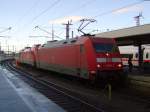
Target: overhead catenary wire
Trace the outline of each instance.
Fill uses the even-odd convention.
[[[28,15],[29,15],[30,12],[36,7],[37,7],[38,4],[40,0],[36,0],[30,8],[18,19],[14,26],[16,26]]]
[[[28,37],[32,38],[37,37],[42,37],[51,38],[48,36],[36,35],[31,35]]]
[[[46,32],[46,33],[51,35],[52,33],[49,32],[42,28],[38,26],[35,26],[35,28],[37,28],[41,30],[42,31]],[[64,39],[56,35],[53,35],[58,38],[62,39]]]
[[[35,20],[44,14],[51,9],[58,4],[61,0],[57,0],[55,1],[48,7],[42,11],[31,20],[29,24],[33,23]]]
[[[41,16],[51,9],[58,4],[61,0],[55,0],[54,2],[50,4],[51,5],[42,11],[37,15],[29,22],[28,23],[23,25],[22,28],[23,30],[26,26],[30,25]],[[18,32],[17,30],[16,32]]]
[[[18,19],[13,26],[14,27],[16,27],[20,25],[20,24],[24,19],[25,18],[26,18],[33,9],[36,8],[36,7],[38,4],[40,0],[36,0],[28,10],[19,18]],[[18,30],[22,30],[18,27],[15,32],[16,33],[20,31]]]
[[[123,9],[135,6],[142,3],[146,1],[150,1],[150,0],[143,0],[136,2],[122,7],[108,11],[98,14],[90,18],[95,18],[106,15],[119,11]]]
[[[7,27],[9,28],[6,28],[1,31],[0,32],[1,33],[8,31],[9,31],[13,28],[11,27]]]
[[[113,13],[126,8],[130,7],[135,6],[144,2],[146,0],[141,0],[143,1],[138,1],[138,2],[127,5],[119,8],[115,9],[105,12],[99,14],[92,17],[92,18],[96,18],[100,16],[102,16]]]
[[[70,14],[74,13],[74,12],[81,11],[79,9],[86,7],[87,5],[91,5],[91,3],[93,3],[93,0],[89,0],[80,5],[78,8],[76,7],[75,10],[73,10],[68,12]],[[61,16],[58,17],[57,18],[61,18]],[[78,10],[77,9],[78,9]],[[68,20],[69,21],[69,20]],[[62,33],[61,34],[62,34]]]
[[[25,24],[24,24],[22,29],[25,29],[23,28],[29,25],[30,25],[41,16],[51,9],[58,4],[61,0],[55,0],[54,2],[50,4],[51,5],[42,11],[32,19],[29,23]]]
[[[95,18],[106,15],[116,12],[125,8],[126,8],[130,7],[135,6],[144,2],[145,1],[150,1],[148,0],[141,0],[139,1],[128,5],[115,9],[102,13],[99,14],[92,17],[90,18]],[[91,0],[89,0],[88,3],[83,4],[80,6],[84,7],[83,6],[89,5],[87,4],[91,2]],[[81,7],[79,8],[78,9],[78,10],[68,12],[71,13],[78,11]],[[93,1],[92,0],[92,2],[93,2]]]
[[[79,6],[81,7],[75,8],[76,9],[69,12],[68,13],[70,14],[80,11],[80,9],[84,8],[89,5],[91,5],[91,3],[95,3],[93,1],[95,0],[89,0],[84,3]],[[78,9],[78,10],[77,11],[77,9]]]
[[[44,14],[49,10],[54,7],[54,6],[60,2],[60,0],[57,0],[47,8],[44,10],[40,12],[42,13],[40,13],[33,18],[30,22],[29,24],[33,23],[34,21],[38,19],[38,18]],[[120,10],[126,7],[128,6],[126,6],[118,9],[116,9],[106,12],[96,15],[95,18],[101,16],[111,13],[116,12],[114,11]],[[133,6],[141,3],[142,2],[144,1],[139,1],[141,2],[138,2],[135,4],[136,3],[132,4],[131,3],[131,7],[133,5]],[[89,4],[83,3],[85,4],[82,4],[85,5],[85,6]],[[91,0],[88,0],[88,1],[90,4]],[[130,7],[129,4],[128,7]],[[81,5],[81,6],[82,6],[82,5]]]

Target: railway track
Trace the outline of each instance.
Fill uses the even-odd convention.
[[[59,86],[44,80],[37,78],[34,77],[30,74],[26,72],[19,70],[12,65],[13,64],[8,61],[7,61],[3,63],[3,66],[13,73],[18,75],[16,76],[20,78],[23,80],[31,86],[35,88],[46,96],[57,104],[63,108],[68,112],[105,112],[102,109],[95,106],[86,101],[81,100],[80,97],[74,96],[76,95],[69,94],[65,92],[67,90],[63,90],[66,88],[59,87]]]
[[[132,84],[144,87],[150,88],[150,80],[143,80],[130,77],[129,81],[130,79],[130,83],[132,83]]]
[[[128,112],[133,112],[133,111],[137,112],[145,110],[145,108],[149,111],[145,111],[145,112],[149,112],[150,110],[150,98],[146,96],[141,96],[141,94],[136,94],[139,93],[133,90],[132,92],[133,87],[129,89],[127,88],[112,91],[112,100],[110,101],[108,100],[107,95],[108,94],[107,91],[99,90],[101,89],[91,88],[92,87],[88,88],[85,84],[85,86],[76,88],[76,86],[74,87],[73,85],[82,85],[77,83],[79,81],[75,81],[75,84],[70,80],[62,80],[63,83],[64,81],[67,85],[69,84],[70,86],[67,86],[56,81],[59,79],[51,80],[48,78],[50,78],[49,75],[51,74],[46,74],[45,71],[36,71],[38,70],[33,71],[32,68],[30,71],[30,68],[24,68],[18,71],[25,73],[25,76],[20,75],[16,75],[19,77],[24,79],[22,80],[27,80],[26,82],[35,88],[36,88],[46,96],[51,99],[58,104],[61,103],[63,103],[64,105],[64,100],[58,95],[55,100],[55,98],[54,93],[50,98],[49,94],[52,93],[45,92],[46,89],[42,87],[35,83],[36,84],[33,84],[25,78],[23,77],[30,76],[38,80],[43,81],[41,82],[56,89],[63,92],[64,93],[74,97],[82,101],[92,105],[92,106],[97,108],[99,109],[98,112],[102,109],[108,112],[121,112],[119,111],[125,112],[127,112],[123,110],[127,109],[123,106],[125,105],[129,107]],[[94,112],[92,111],[97,112],[97,110],[88,110],[90,109],[85,110],[83,109],[87,107],[82,107],[82,109],[75,109],[73,105],[73,107],[72,107],[73,103],[67,99],[68,103],[66,103],[66,105],[70,105],[69,109],[70,107],[74,108],[73,110],[72,108],[71,112],[77,111]],[[11,63],[3,63],[6,65],[7,69],[11,69],[7,66],[9,65],[9,66],[14,68]],[[61,106],[65,109],[66,107]],[[12,72],[16,73],[14,70]],[[60,81],[60,76],[59,78]],[[118,102],[123,102],[121,103]],[[27,74],[26,72],[27,70]],[[53,99],[54,97],[54,101]]]

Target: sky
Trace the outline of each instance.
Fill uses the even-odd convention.
[[[54,39],[65,39],[65,27],[63,24],[67,23],[68,19],[70,21],[72,20],[70,28],[70,32],[74,30],[74,36],[79,36],[82,34],[78,32],[77,33],[77,29],[81,23],[80,19],[86,18],[91,19],[95,19],[96,22],[89,24],[84,30],[84,32],[89,33],[98,33],[103,32],[109,30],[114,30],[129,27],[136,26],[134,18],[137,15],[142,12],[143,17],[141,19],[140,24],[150,24],[150,12],[149,14],[150,7],[150,1],[136,0],[0,0],[0,44],[2,49],[17,50],[17,51],[21,49],[26,46],[31,46],[34,44],[42,44],[51,39],[52,25],[53,24],[54,35],[58,36]],[[50,33],[47,33],[39,29],[39,28],[43,29]],[[40,28],[35,27],[37,26]]]

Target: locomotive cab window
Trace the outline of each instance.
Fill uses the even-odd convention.
[[[117,46],[113,44],[103,43],[94,43],[93,45],[97,53],[98,52],[119,52],[119,50]]]

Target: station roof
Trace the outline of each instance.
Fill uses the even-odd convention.
[[[97,36],[95,37],[102,37],[111,38],[115,38],[117,43],[119,46],[132,45],[146,44],[150,44],[150,24],[146,24],[144,25],[137,26],[121,29],[112,31],[100,33],[95,35]]]

